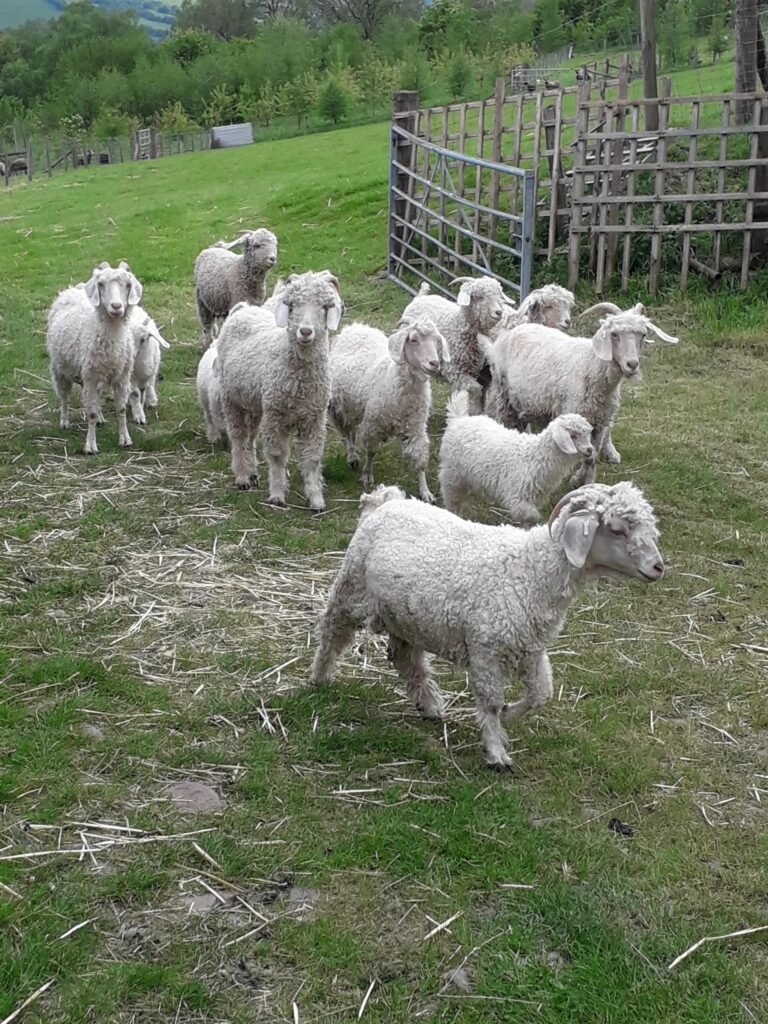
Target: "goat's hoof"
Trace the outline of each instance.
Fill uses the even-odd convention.
[[[267,503],[275,507],[280,508],[287,508],[284,498],[278,496],[274,496],[270,495],[267,499]]]
[[[320,514],[325,512],[326,508],[325,504],[310,504],[310,511],[314,514]]]
[[[607,463],[617,465],[621,463],[621,455],[614,449],[610,449],[601,451],[600,458],[601,460]]]
[[[98,455],[98,449],[95,445],[91,447],[84,447],[84,455]]]
[[[499,774],[511,772],[512,764],[510,760],[505,761],[501,761],[487,762],[487,768],[492,771]]]
[[[133,446],[133,441],[129,438],[122,440],[118,442],[121,448],[128,448]]]
[[[433,494],[427,492],[424,494],[420,495],[421,500],[426,503],[433,505],[436,504],[436,500]]]
[[[245,491],[249,490],[251,486],[249,481],[236,481],[236,486],[239,491]]]
[[[147,422],[146,418],[140,418],[134,417],[133,420],[134,424],[140,426],[146,426]]]
[[[258,487],[260,482],[258,474],[254,473],[255,474],[250,474],[249,478],[249,482],[251,486]]]
[[[351,458],[347,458],[347,464],[349,468],[353,471],[358,471],[360,463],[358,457],[353,457]]]

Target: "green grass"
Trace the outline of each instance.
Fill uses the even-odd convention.
[[[0,864],[0,1020],[51,979],[54,984],[23,1014],[25,1022],[294,1021],[352,1021],[373,981],[363,1020],[391,1024],[412,1021],[720,1024],[768,1018],[765,941],[760,936],[706,946],[670,974],[670,960],[698,938],[765,923],[766,803],[760,792],[768,767],[765,673],[768,397],[764,386],[766,289],[759,279],[751,292],[666,294],[653,308],[661,325],[682,335],[679,347],[648,354],[643,385],[628,389],[615,437],[625,462],[600,476],[637,480],[657,508],[669,573],[658,587],[601,585],[577,601],[553,653],[556,700],[514,729],[515,769],[503,779],[485,772],[463,677],[441,663],[440,680],[456,697],[444,728],[420,720],[407,704],[386,662],[383,640],[362,635],[335,683],[316,692],[306,687],[313,621],[354,526],[359,486],[330,435],[326,461],[328,515],[311,519],[298,492],[286,513],[264,507],[264,491],[234,492],[226,453],[205,443],[193,389],[200,342],[190,283],[194,257],[203,244],[252,224],[268,224],[281,239],[281,272],[330,266],[341,278],[348,316],[391,327],[406,297],[378,276],[385,261],[387,128],[374,126],[291,141],[82,172],[0,193],[2,313],[0,324],[2,580],[0,607],[0,858],[99,841],[99,822],[146,830],[145,842]],[[99,457],[82,457],[83,425],[59,432],[44,359],[45,310],[58,288],[86,277],[97,262],[126,257],[145,284],[145,304],[169,337],[158,416],[120,453],[112,421],[101,429]],[[185,779],[209,783],[225,801],[221,810],[189,815],[167,799],[170,785]],[[380,480],[416,485],[396,450],[386,449],[374,467]],[[444,985],[445,971],[468,957],[470,996]],[[208,913],[190,912],[190,897],[210,896],[204,882],[225,900]],[[445,392],[440,386],[430,432],[439,438]],[[632,838],[608,829],[612,817],[632,825]],[[450,926],[425,942],[432,928],[458,914]]]

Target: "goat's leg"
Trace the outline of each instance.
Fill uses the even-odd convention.
[[[117,380],[113,385],[113,391],[117,423],[118,431],[118,444],[122,447],[128,447],[132,446],[132,440],[128,431],[126,410],[130,389],[130,384],[128,380]]]
[[[287,482],[287,464],[289,456],[289,439],[280,424],[266,416],[262,423],[261,435],[266,459],[268,464],[269,488],[268,502],[278,507],[285,507],[286,503],[285,497]]]
[[[469,666],[469,679],[475,696],[477,717],[485,752],[486,762],[490,768],[500,771],[510,767],[512,762],[507,752],[508,738],[500,718],[504,703],[505,676],[503,668],[499,660],[486,650],[470,651]]]
[[[333,678],[339,654],[351,643],[358,623],[349,608],[348,599],[352,589],[351,581],[346,577],[344,566],[332,588],[326,608],[318,624],[318,642],[310,674],[310,683],[317,684]]]
[[[69,418],[69,401],[72,385],[72,381],[63,376],[52,373],[52,382],[56,393],[60,403],[60,429],[68,429],[70,421]]]
[[[296,437],[296,454],[299,471],[302,477],[305,495],[313,512],[324,512],[326,507],[323,491],[322,463],[325,441],[325,416],[310,434]]]
[[[82,390],[83,407],[85,411],[87,420],[87,430],[84,453],[88,455],[98,453],[98,449],[96,437],[96,428],[100,411],[100,404],[97,384],[90,376],[84,376]]]
[[[436,499],[429,489],[426,477],[429,457],[429,441],[425,424],[419,433],[406,436],[402,444],[402,451],[404,456],[414,467],[417,472],[419,496],[423,501],[434,505]]]
[[[141,391],[137,386],[133,386],[130,391],[129,398],[129,402],[131,409],[133,419],[136,424],[143,425],[147,424],[146,418],[141,397]]]
[[[210,346],[213,336],[213,329],[215,321],[215,317],[205,304],[198,293],[196,291],[196,301],[198,317],[203,331],[203,351],[207,350]]]
[[[504,705],[501,712],[501,718],[505,721],[513,720],[521,717],[529,712],[542,706],[550,700],[553,694],[552,673],[549,657],[545,651],[526,654],[521,660],[518,673],[524,689],[523,697],[513,703]]]
[[[425,718],[441,719],[445,708],[445,699],[432,675],[429,660],[425,652],[407,643],[394,635],[390,635],[388,647],[388,656],[402,679],[406,682],[408,697]]]
[[[237,488],[245,491],[253,484],[258,484],[258,467],[254,442],[255,435],[258,428],[258,422],[251,413],[236,406],[225,404],[224,411],[226,424],[231,446],[231,464]]]

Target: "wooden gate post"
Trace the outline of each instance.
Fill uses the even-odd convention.
[[[415,157],[415,149],[412,143],[392,130],[391,135],[390,160],[390,182],[389,205],[390,209],[388,249],[388,269],[390,276],[395,276],[397,269],[397,258],[404,258],[405,223],[408,218],[409,203],[407,197],[410,193],[411,177],[395,165],[412,170]],[[397,91],[393,97],[393,130],[396,125],[413,136],[417,133],[418,109],[419,95],[418,91]],[[395,196],[395,190],[403,194]]]

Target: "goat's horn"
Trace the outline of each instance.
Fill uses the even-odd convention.
[[[680,338],[669,335],[656,326],[653,322],[646,318],[646,324],[649,330],[656,334],[660,339],[671,345],[677,344]]]
[[[245,233],[238,238],[228,243],[224,243],[223,247],[227,249],[231,249],[236,247],[242,244],[248,236],[248,233]]]
[[[622,312],[620,307],[610,302],[601,302],[592,306],[585,310],[580,314],[580,318],[588,315],[591,313],[602,313],[617,314]]]
[[[580,489],[576,489],[569,492],[560,499],[553,509],[548,521],[548,529],[551,537],[551,527],[553,523],[557,518],[565,505],[568,504],[573,497],[578,494]]]
[[[449,286],[452,286],[458,284],[467,282],[471,282],[476,279],[472,277],[463,276],[461,277],[457,277],[452,280]]]
[[[516,300],[509,296],[504,292],[502,290],[502,294],[505,301],[512,306],[516,306]]]

